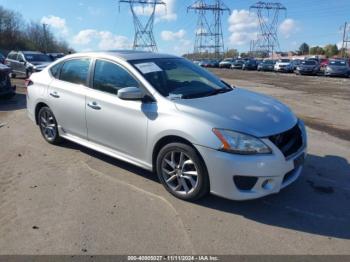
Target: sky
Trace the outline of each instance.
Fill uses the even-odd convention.
[[[134,31],[132,16],[127,4],[118,5],[119,0],[37,0],[33,1],[23,0],[0,0],[0,6],[20,12],[25,20],[48,24],[57,37],[66,41],[77,51],[103,50],[114,49],[130,49],[133,43]],[[350,21],[350,0],[279,0],[287,8],[287,12],[279,14],[278,33],[281,49],[285,51],[298,49],[301,43],[305,42],[312,46],[318,45],[323,46],[330,43],[341,45],[342,35],[342,27],[345,21]],[[187,6],[193,4],[196,0],[163,0],[167,5],[166,9],[162,7],[157,8],[154,29],[155,38],[160,52],[182,54],[193,51],[197,20],[197,15],[192,12],[187,13]],[[235,48],[242,52],[249,50],[250,41],[255,38],[260,29],[256,14],[249,12],[249,7],[259,0],[222,0],[232,11],[223,15],[222,22],[224,37],[225,49]],[[149,12],[148,8],[137,8],[136,12],[141,16],[142,21],[146,18]]]

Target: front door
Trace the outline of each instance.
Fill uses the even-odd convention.
[[[119,89],[126,87],[140,87],[139,82],[124,68],[112,62],[104,60],[96,60],[94,74],[92,82],[93,89],[89,90],[86,97],[86,115],[88,134],[88,139],[93,142],[97,143],[138,160],[144,159],[147,139],[147,125],[148,121],[147,114],[148,110],[156,110],[156,104],[144,104],[140,101],[125,101],[118,98],[117,94]]]

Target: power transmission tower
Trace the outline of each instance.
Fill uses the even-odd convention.
[[[346,22],[345,21],[343,35],[342,48],[341,53],[342,51],[342,56],[343,58],[347,56],[346,55],[348,51],[348,43],[350,46],[350,24]]]
[[[153,31],[155,15],[156,9],[158,5],[162,5],[166,6],[166,3],[161,0],[119,0],[119,4],[122,3],[129,3],[131,13],[132,13],[135,32],[134,38],[133,49],[136,50],[143,50],[148,51],[157,52],[157,45],[154,36]],[[146,23],[142,23],[142,21],[136,8],[141,8],[141,10],[147,8],[147,10],[151,10],[150,14],[147,18]]]
[[[273,55],[274,51],[276,50],[280,51],[280,46],[277,33],[278,29],[278,24],[280,12],[286,13],[286,8],[281,3],[273,2],[264,2],[260,1],[250,7],[250,11],[254,10],[257,14],[259,22],[260,32],[257,40],[256,47],[256,51],[265,53],[268,55]]]
[[[204,53],[214,53],[215,57],[220,58],[224,52],[224,43],[222,27],[222,21],[221,21],[224,11],[230,13],[230,9],[220,0],[214,0],[214,4],[208,4],[203,0],[196,0],[195,3],[188,7],[188,11],[195,11],[198,15],[198,19],[196,32],[195,37],[194,53],[200,55],[200,56]],[[209,23],[207,13],[211,12],[213,16],[213,23]]]

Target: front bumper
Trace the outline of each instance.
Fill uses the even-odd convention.
[[[344,77],[348,77],[350,74],[349,72],[341,71],[343,72],[329,71],[325,71],[324,75],[325,74],[327,76],[335,76]]]
[[[207,168],[209,176],[211,193],[232,200],[247,200],[259,198],[272,194],[276,194],[282,189],[296,181],[302,172],[303,168],[303,164],[299,160],[305,158],[307,153],[307,142],[305,129],[302,125],[303,145],[297,153],[290,157],[286,158],[278,148],[268,139],[262,139],[272,150],[274,153],[266,155],[242,155],[232,154],[200,146],[195,146],[203,158]],[[235,181],[235,177],[252,177],[256,179],[252,186],[249,190],[243,190],[238,187]]]

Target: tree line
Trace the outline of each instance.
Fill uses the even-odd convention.
[[[13,50],[23,50],[40,51],[44,53],[51,52],[58,52],[67,53],[75,51],[64,41],[57,39],[52,32],[49,27],[48,27],[36,22],[25,22],[20,13],[6,9],[0,5],[0,50],[7,52]]]
[[[302,43],[298,50],[301,55],[324,55],[329,58],[331,58],[337,56],[342,56],[349,57],[349,55],[348,50],[345,50],[339,49],[337,45],[335,44],[329,44],[323,47],[317,46],[310,47],[307,43]]]

